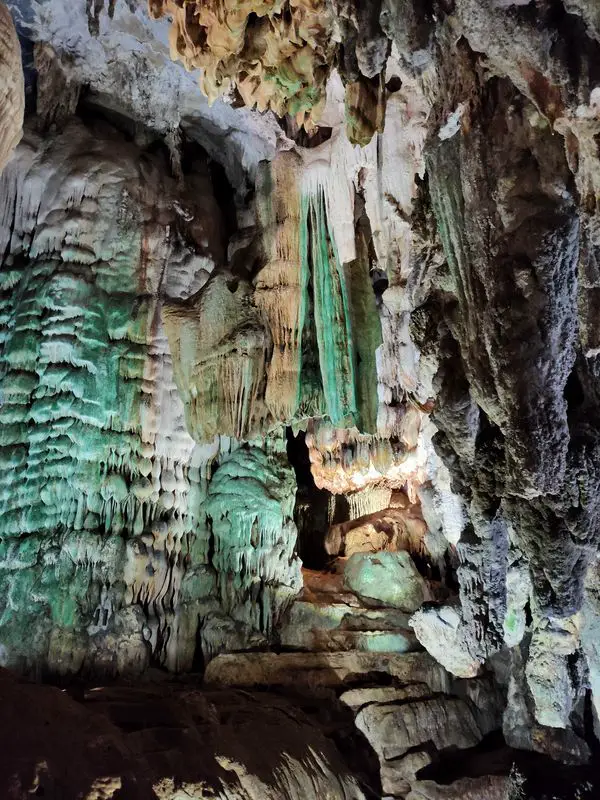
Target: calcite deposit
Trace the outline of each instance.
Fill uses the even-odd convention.
[[[600,788],[594,765],[600,738],[600,331],[597,308],[600,285],[600,17],[595,0],[170,0],[93,2],[7,0],[0,4],[0,667],[0,732],[2,797],[185,798],[391,800],[596,797]]]
[[[289,112],[301,124],[308,120],[322,101],[335,46],[332,36],[332,16],[325,0],[254,0],[231,3],[215,0],[208,2],[174,2],[170,0],[149,0],[149,7],[153,16],[158,18],[166,14],[173,18],[170,38],[173,55],[182,59],[187,69],[202,68],[201,87],[211,101],[234,87],[246,105],[255,106],[261,111],[271,109],[280,116]]]
[[[23,125],[25,99],[24,94],[24,78],[21,63],[21,49],[11,14],[4,3],[0,3],[0,171],[4,167],[21,138]]]

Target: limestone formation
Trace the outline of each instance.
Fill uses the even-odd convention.
[[[202,68],[201,87],[211,101],[235,87],[247,106],[263,111],[271,109],[280,116],[289,113],[301,124],[311,121],[314,108],[322,101],[335,45],[332,35],[332,20],[325,0],[251,0],[233,5],[221,1],[176,3],[171,0],[149,0],[149,7],[154,18],[167,14],[172,17],[171,46],[173,56],[182,59],[187,69]]]
[[[289,421],[295,417],[302,401],[309,393],[302,389],[307,379],[302,361],[303,335],[309,311],[307,288],[309,274],[307,269],[301,269],[301,233],[304,229],[303,210],[300,189],[301,160],[294,152],[282,152],[259,176],[259,216],[263,233],[266,262],[255,279],[255,303],[268,320],[273,342],[273,354],[269,365],[265,402],[274,419],[280,421]]]
[[[409,612],[414,611],[421,606],[425,598],[426,591],[424,582],[406,551],[392,552],[384,551],[375,553],[354,553],[347,561],[344,570],[344,580],[346,587],[356,594],[367,603],[394,607]]]
[[[511,786],[508,778],[502,776],[494,777],[487,776],[477,779],[470,778],[457,781],[449,786],[441,786],[430,781],[418,781],[410,792],[406,797],[406,800],[506,800],[510,798]]]
[[[207,441],[220,434],[239,439],[251,438],[259,432],[264,418],[265,369],[271,346],[270,336],[263,326],[252,301],[250,285],[220,271],[214,275],[196,295],[183,303],[166,303],[162,312],[174,363],[174,373],[185,406],[187,427],[196,441]]]
[[[22,135],[25,102],[24,91],[24,79],[21,61],[21,49],[10,11],[4,3],[0,3],[0,172],[4,167]]]
[[[348,14],[349,9],[331,0],[250,0],[234,5],[218,0],[207,3],[191,0],[181,3],[170,0],[147,0],[151,15],[156,19],[168,14],[172,19],[170,39],[172,57],[181,60],[188,70],[202,68],[200,86],[211,103],[222,95],[237,94],[245,105],[263,112],[269,109],[281,117],[288,113],[298,125],[311,130],[321,117],[326,99],[326,87],[333,65],[339,65],[346,79],[347,128],[350,141],[361,145],[368,144],[375,133],[383,130],[386,101],[384,74],[388,42],[379,25],[376,14],[368,13]],[[377,46],[369,41],[369,32],[377,36]]]
[[[230,685],[239,687],[270,686],[290,687],[307,684],[314,686],[342,688],[346,686],[360,684],[362,676],[366,674],[391,677],[402,684],[421,682],[427,684],[433,692],[444,692],[450,688],[450,680],[446,671],[424,652],[403,654],[351,652],[334,652],[330,653],[265,653],[228,655],[224,654],[217,656],[209,665],[206,672],[206,681],[211,685]]]
[[[46,655],[51,668],[63,672],[65,646],[74,671],[80,668],[88,647],[126,623],[119,610],[132,601],[146,607],[154,621],[143,635],[140,619],[128,618],[138,639],[133,663],[147,664],[148,639],[154,652],[175,646],[177,623],[172,619],[200,520],[188,504],[203,488],[198,466],[203,458],[184,426],[182,406],[173,380],[172,363],[160,315],[160,291],[185,292],[185,282],[194,281],[194,261],[180,235],[166,236],[169,220],[175,231],[178,219],[172,203],[175,186],[158,160],[146,159],[112,130],[94,131],[72,121],[62,134],[44,139],[29,131],[15,161],[4,170],[2,192],[7,227],[2,227],[2,248],[7,254],[2,274],[3,342],[1,455],[3,460],[2,579],[6,588],[1,628],[7,663],[25,668]],[[208,246],[194,257],[212,270],[216,252]],[[178,287],[177,261],[192,267]],[[31,637],[25,643],[17,627],[27,618]],[[165,276],[164,263],[173,254],[173,275]],[[70,632],[66,646],[58,629]],[[41,564],[39,576],[30,567]],[[40,194],[39,186],[53,187]]]
[[[258,448],[241,448],[235,451],[217,470],[209,486],[206,508],[211,527],[214,552],[212,562],[217,571],[222,608],[265,634],[271,635],[281,613],[301,588],[300,562],[295,554],[296,530],[293,520],[294,490],[291,470],[278,462],[277,456],[269,456]]]
[[[336,593],[325,599],[312,597],[305,591],[305,596],[294,601],[283,619],[278,631],[280,643],[284,648],[311,651],[337,652],[357,650],[363,652],[389,652],[400,653],[416,651],[421,648],[409,627],[407,614],[391,607],[373,609],[360,602],[350,593]]]
[[[410,621],[417,637],[426,649],[450,672],[458,677],[472,677],[478,674],[481,667],[481,660],[470,652],[469,645],[469,633],[459,610],[451,606],[441,607],[429,606],[418,611],[413,616]]]
[[[590,762],[600,735],[599,575],[600,519],[600,216],[600,20],[593,0],[202,0],[88,2],[5,0],[0,13],[0,664],[74,695],[12,683],[14,701],[52,695],[57,717],[77,727],[73,796],[238,797],[440,798],[509,795],[568,797],[598,793]],[[62,752],[44,740],[37,715],[36,752],[5,778],[18,794],[69,794]],[[12,707],[7,731],[27,725]],[[105,762],[97,741],[112,743]]]
[[[418,690],[412,697],[410,688],[401,702],[395,703],[392,697],[380,704],[366,702],[356,715],[356,725],[364,734],[377,753],[381,763],[382,790],[387,795],[401,795],[408,792],[417,772],[429,763],[428,746],[440,750],[447,748],[471,748],[482,738],[482,734],[468,705],[458,698],[446,698],[428,697]],[[423,747],[423,753],[418,752],[418,747]]]

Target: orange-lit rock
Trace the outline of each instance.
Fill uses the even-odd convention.
[[[21,50],[11,15],[6,6],[0,2],[0,170],[2,170],[22,136],[24,109],[24,81],[21,60]]]
[[[331,20],[325,0],[241,0],[237,3],[226,3],[221,0],[177,2],[173,0],[149,0],[150,13],[157,18],[167,14],[173,18],[171,33],[171,48],[173,57],[181,59],[187,69],[202,68],[201,87],[211,101],[235,88],[247,106],[263,111],[270,109],[280,116],[290,112],[300,124],[309,123],[317,117],[324,98],[324,88],[333,61],[336,45],[332,37]]]

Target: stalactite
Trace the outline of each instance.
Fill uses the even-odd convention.
[[[156,18],[167,14],[172,17],[171,42],[172,57],[181,59],[188,69],[202,68],[201,87],[211,102],[235,86],[247,106],[263,111],[270,109],[280,116],[289,113],[301,123],[311,124],[313,118],[317,118],[324,99],[324,89],[335,49],[331,28],[331,20],[326,0],[248,0],[232,5],[221,0],[179,3],[172,0],[149,0],[150,13]]]
[[[173,358],[175,378],[184,403],[188,430],[198,442],[207,441],[220,434],[242,439],[250,438],[258,432],[267,412],[264,405],[266,364],[271,348],[270,336],[252,302],[251,288],[248,284],[224,273],[215,273],[197,295],[185,302],[166,302],[163,306],[163,316]]]
[[[347,495],[347,499],[349,507],[349,519],[353,520],[389,508],[392,494],[392,489],[388,487],[372,487]]]
[[[346,277],[337,253],[327,218],[324,192],[318,191],[316,195],[304,198],[309,234],[310,250],[302,257],[310,257],[313,279],[315,320],[319,353],[319,360],[327,414],[334,424],[341,426],[354,424],[357,414],[353,344]]]
[[[356,235],[356,242],[357,259],[345,267],[347,279],[351,320],[354,333],[356,396],[358,409],[357,426],[362,433],[376,434],[378,413],[377,374],[376,352],[382,342],[381,325],[377,309],[374,291],[371,282],[367,234],[359,223]]]
[[[299,184],[300,160],[295,153],[283,152],[263,170],[263,178],[258,188],[260,219],[267,261],[255,280],[254,301],[268,321],[273,341],[273,352],[269,366],[265,399],[268,408],[275,420],[289,421],[294,418],[301,400],[302,338],[307,312],[307,285],[309,277],[305,262],[300,262],[302,215]]]
[[[21,61],[21,49],[11,15],[5,4],[0,1],[0,171],[3,169],[22,136],[25,100],[24,93],[24,79]]]
[[[349,494],[368,487],[384,485],[388,488],[401,489],[406,483],[414,496],[417,488],[426,479],[429,454],[421,439],[408,443],[362,434],[356,428],[344,429],[334,427],[327,420],[313,420],[308,424],[306,438],[311,461],[311,469],[317,486],[327,489],[335,494]]]
[[[346,121],[348,138],[351,143],[364,146],[370,143],[375,133],[382,133],[385,121],[386,95],[384,72],[369,80],[361,75],[360,80],[350,83],[346,88]]]

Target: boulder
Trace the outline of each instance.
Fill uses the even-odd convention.
[[[414,611],[420,607],[426,598],[426,584],[416,568],[409,554],[403,550],[399,552],[381,552],[374,554],[356,553],[349,558],[346,564],[344,576],[345,585],[366,603],[377,606],[389,606],[408,611]]]
[[[389,538],[385,532],[379,530],[371,523],[366,523],[350,530],[346,535],[345,540],[345,556],[351,556],[356,553],[374,553],[386,550],[390,544]]]
[[[409,652],[422,649],[408,624],[409,614],[390,608],[374,609],[348,605],[342,602],[309,602],[297,599],[288,609],[278,631],[280,645],[290,649],[317,651],[336,651],[355,650],[373,652]]]
[[[478,744],[484,734],[475,717],[473,704],[462,698],[432,692],[428,686],[422,683],[416,683],[398,687],[368,687],[351,690],[341,696],[341,701],[356,713],[355,724],[365,737],[379,758],[381,783],[384,794],[403,797],[410,791],[417,778],[417,773],[431,762],[432,749],[442,751],[448,748],[469,748]]]
[[[580,614],[563,619],[546,617],[539,620],[534,629],[529,648],[529,655],[525,671],[527,683],[534,702],[536,719],[542,726],[567,729],[570,724],[570,718],[576,695],[576,687],[573,682],[571,659],[577,651],[579,643]]]
[[[467,633],[460,612],[452,606],[432,607],[418,610],[412,617],[410,623],[419,641],[431,655],[451,673],[457,677],[468,678],[476,676],[482,666],[479,659],[469,653]]]

